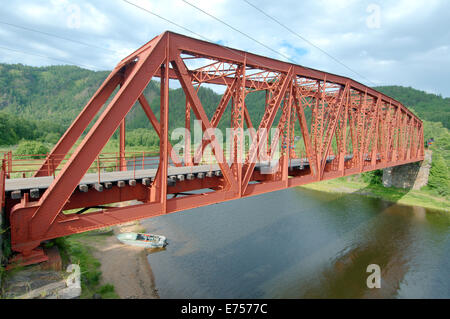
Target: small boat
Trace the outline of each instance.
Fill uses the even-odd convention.
[[[164,247],[167,246],[166,237],[158,235],[132,232],[127,232],[129,233],[124,233],[117,235],[118,240],[125,244],[141,247],[148,248],[157,248]]]

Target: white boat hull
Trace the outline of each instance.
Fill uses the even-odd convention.
[[[124,233],[117,235],[118,240],[125,244],[138,247],[149,248],[161,248],[167,245],[166,237],[158,235],[154,235],[139,233],[135,233],[132,232],[128,233]]]

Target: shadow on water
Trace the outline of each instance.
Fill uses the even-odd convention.
[[[371,227],[363,227],[362,232],[358,234],[359,240],[341,253],[336,254],[327,267],[319,272],[316,283],[301,292],[299,296],[305,298],[333,298],[394,297],[405,274],[408,270],[407,257],[403,255],[407,248],[404,244],[410,241],[411,231],[404,214],[408,214],[409,209],[398,208],[391,203],[386,203],[382,218],[378,218],[371,222]],[[366,282],[368,274],[366,270],[369,264],[377,264],[382,270],[382,289],[368,289]],[[390,209],[391,207],[395,207],[395,211]]]

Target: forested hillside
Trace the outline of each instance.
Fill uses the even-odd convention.
[[[30,67],[19,64],[12,65],[0,64],[0,145],[12,145],[23,139],[38,139],[54,144],[60,136],[76,117],[110,72],[95,72],[71,66]],[[170,130],[184,125],[185,103],[184,92],[180,89],[170,89]],[[127,117],[127,130],[132,130],[140,128],[149,128],[150,124],[145,114],[139,106],[135,105]],[[211,116],[221,97],[209,88],[201,88],[198,93],[207,114]],[[152,80],[144,93],[157,117],[159,117],[159,82]],[[147,134],[154,134],[152,131]]]
[[[428,93],[414,89],[410,87],[392,86],[382,86],[374,88],[385,94],[394,98],[402,103],[409,108],[414,109],[420,118],[424,120],[436,122],[440,122],[448,129],[450,129],[450,98],[443,98],[442,96]]]
[[[10,145],[15,144],[22,139],[37,139],[50,143],[55,143],[64,131],[70,124],[107,76],[108,71],[96,72],[73,66],[30,67],[19,64],[0,64],[0,145]],[[395,98],[414,110],[424,120],[442,123],[445,128],[450,128],[450,99],[409,88],[394,86],[376,87],[382,92]],[[183,126],[185,98],[182,89],[170,89],[170,129]],[[127,130],[131,131],[141,128],[149,128],[150,124],[144,113],[139,106],[135,106],[127,117]],[[252,119],[256,122],[261,118],[264,111],[263,105],[265,96],[263,92],[247,96],[246,102]],[[199,96],[207,114],[211,117],[220,99],[220,95],[208,88],[201,87],[199,91]],[[157,116],[159,116],[159,82],[153,80],[144,92]],[[229,127],[229,107],[219,126],[222,128]],[[155,142],[154,132],[149,130],[146,140]],[[140,129],[140,134],[146,132]]]
[[[78,115],[79,111],[85,103],[94,93],[109,73],[110,72],[96,72],[72,66],[31,67],[18,64],[12,65],[4,64],[0,64],[0,109],[23,117],[27,119],[38,120],[54,120],[64,126],[68,126],[74,118]]]

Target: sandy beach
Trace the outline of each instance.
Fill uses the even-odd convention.
[[[147,259],[148,252],[142,248],[125,245],[118,241],[115,235],[123,232],[138,231],[142,231],[142,226],[137,222],[133,222],[113,227],[114,235],[108,236],[104,236],[100,241],[96,235],[91,238],[83,238],[86,244],[93,248],[93,254],[101,263],[102,279],[102,284],[113,284],[116,292],[122,299],[155,299],[159,298],[155,284],[152,271]]]

